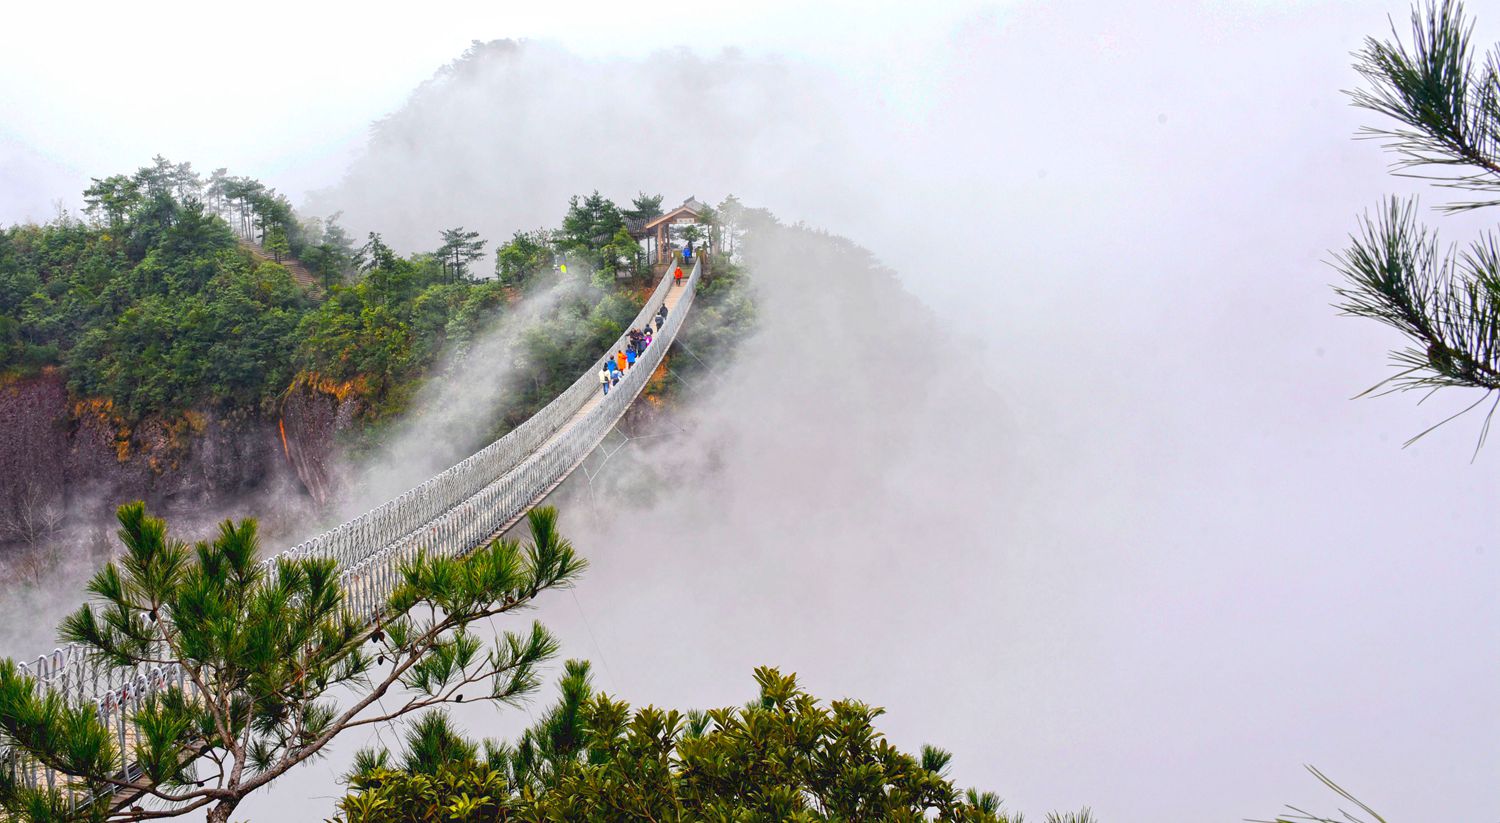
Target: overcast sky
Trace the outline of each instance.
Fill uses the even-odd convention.
[[[668,48],[788,53],[804,60],[859,72],[877,60],[885,69],[906,61],[901,39],[926,34],[928,43],[968,11],[964,2],[831,2],[810,9],[795,0],[691,5],[613,3],[476,3],[439,0],[416,7],[394,3],[311,3],[271,0],[226,12],[195,2],[25,4],[9,9],[0,40],[0,220],[47,219],[57,198],[81,206],[77,192],[90,178],[133,169],[158,152],[208,170],[221,165],[268,181],[296,199],[309,189],[332,183],[364,140],[370,123],[395,109],[416,86],[478,39],[523,38],[554,40],[586,56],[637,56]]]
[[[777,348],[739,374],[742,387],[695,407],[693,446],[720,450],[719,472],[666,501],[605,500],[603,518],[564,513],[595,566],[573,600],[543,611],[573,653],[605,661],[608,687],[637,702],[714,706],[746,699],[751,665],[777,663],[804,673],[820,694],[860,696],[885,706],[897,742],[951,747],[961,782],[993,788],[1029,814],[1091,802],[1106,821],[1229,820],[1273,814],[1283,802],[1331,807],[1300,764],[1316,763],[1398,820],[1496,820],[1500,758],[1495,446],[1469,463],[1476,423],[1462,422],[1405,451],[1399,444],[1469,398],[1349,400],[1383,375],[1392,336],[1376,325],[1335,316],[1328,256],[1381,193],[1415,190],[1388,177],[1379,147],[1350,137],[1369,117],[1347,107],[1351,50],[1407,12],[1402,2],[842,4],[807,10],[792,2],[690,7],[529,5],[515,12],[438,3],[336,14],[293,4],[211,19],[198,4],[144,12],[29,3],[0,36],[0,220],[45,216],[89,177],[131,169],[155,152],[252,175],[416,246],[455,222],[484,227],[488,237],[557,221],[566,194],[596,185],[618,198],[642,189],[715,201],[729,193],[869,246],[934,313],[930,327],[809,294],[788,246],[762,253]],[[478,38],[544,41],[412,97],[414,89]],[[334,791],[310,771],[247,812],[268,814]],[[640,88],[657,105],[730,127],[652,131],[661,114],[618,102]],[[703,468],[668,452],[640,455],[642,471]],[[1500,13],[1479,5],[1479,43],[1500,41]],[[940,548],[921,546],[923,523],[950,517]],[[1487,221],[1432,217],[1455,240]],[[811,480],[789,465],[805,452],[828,466]],[[366,147],[369,123],[394,113],[383,142]],[[639,163],[666,141],[671,164]],[[881,345],[914,353],[884,360]]]

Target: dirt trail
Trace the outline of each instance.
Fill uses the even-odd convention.
[[[300,285],[309,290],[316,290],[321,288],[318,278],[299,261],[289,255],[278,261],[260,245],[254,242],[243,238],[239,238],[240,245],[248,251],[257,259],[272,262],[277,262],[288,270],[293,279]]]

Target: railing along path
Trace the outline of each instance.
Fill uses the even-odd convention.
[[[633,402],[670,347],[691,306],[701,272],[701,261],[695,259],[690,275],[676,287],[669,269],[629,327],[644,328],[671,297],[668,316],[649,347],[602,400],[597,367],[591,367],[561,394],[517,428],[466,459],[386,503],[261,562],[269,568],[280,558],[328,557],[337,560],[349,610],[373,622],[397,581],[399,567],[419,550],[456,557],[476,549],[515,523],[554,489],[593,451]],[[192,692],[195,687],[178,665],[115,667],[93,661],[79,644],[69,644],[18,668],[74,705],[91,700],[125,756],[134,735],[132,715],[135,706],[159,690],[174,686]],[[8,763],[27,784],[54,787],[55,775],[32,761]],[[622,335],[608,353],[624,349],[629,335]]]

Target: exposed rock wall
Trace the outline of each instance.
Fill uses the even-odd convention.
[[[7,382],[0,390],[0,468],[0,498],[5,504],[0,510],[7,519],[16,515],[11,510],[16,502],[39,496],[48,497],[60,495],[64,487],[69,440],[66,422],[69,399],[62,379],[53,372],[34,379]]]
[[[336,435],[353,427],[358,404],[356,400],[303,387],[299,387],[289,394],[283,404],[278,434],[283,455],[294,469],[298,480],[317,506],[325,506],[333,494],[334,460],[337,454]]]
[[[192,411],[177,420],[149,419],[130,429],[113,416],[105,401],[71,401],[61,374],[52,372],[0,385],[0,529],[0,559],[38,541],[38,534],[77,534],[86,525],[107,522],[117,504],[144,498],[152,510],[197,533],[221,517],[257,515],[266,521],[266,533],[289,531],[286,520],[307,515],[330,497],[330,471],[338,433],[353,424],[358,400],[330,396],[305,387],[290,394],[280,413]]]

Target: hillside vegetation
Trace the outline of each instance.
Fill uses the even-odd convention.
[[[200,407],[272,410],[288,389],[301,384],[360,396],[367,421],[402,412],[417,386],[445,353],[461,353],[465,344],[529,289],[555,281],[554,259],[600,260],[618,233],[595,237],[577,227],[621,212],[597,194],[573,203],[560,231],[522,232],[496,250],[495,278],[477,269],[487,243],[462,227],[442,231],[439,249],[401,257],[374,234],[356,249],[336,220],[299,219],[283,196],[255,181],[216,171],[205,181],[187,165],[158,158],[152,166],[96,181],[86,192],[86,219],[64,214],[44,225],[21,225],[0,229],[0,372],[15,379],[59,367],[75,399],[102,399],[121,421],[132,424],[153,415],[171,418]],[[590,266],[573,266],[578,283],[525,340],[521,355],[539,378],[532,385],[537,400],[574,378],[621,329],[640,304],[636,280],[590,277]],[[311,288],[297,284],[283,263],[294,263],[320,281]]]

